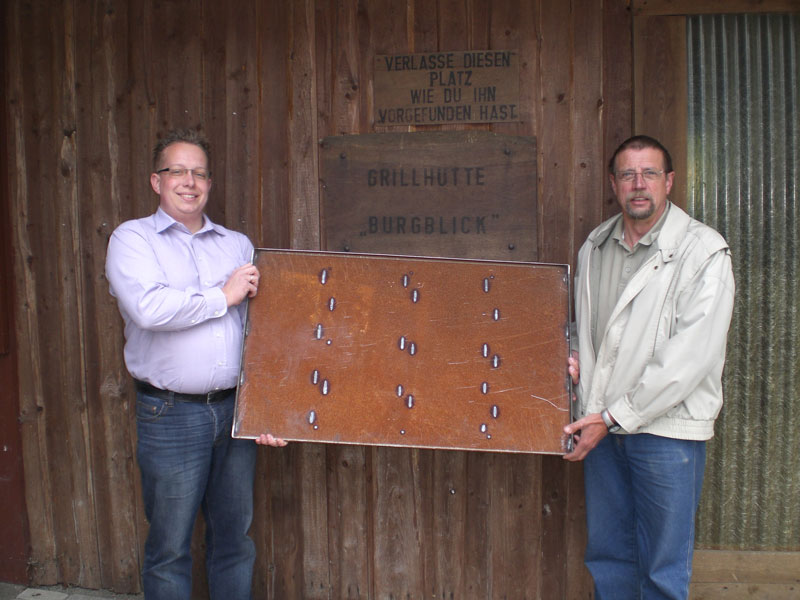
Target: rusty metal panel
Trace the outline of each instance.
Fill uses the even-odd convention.
[[[429,448],[549,453],[563,453],[561,429],[571,419],[566,361],[568,352],[569,266],[561,265],[258,249],[253,258],[263,276],[260,294],[250,300],[233,435],[250,439],[266,431],[289,440]]]

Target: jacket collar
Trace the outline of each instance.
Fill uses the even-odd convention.
[[[664,262],[668,262],[674,258],[677,250],[687,231],[691,220],[688,214],[676,205],[670,202],[668,206],[668,213],[656,242]],[[613,231],[616,225],[622,218],[621,213],[609,219],[596,228],[590,235],[589,239],[594,249],[603,244]]]

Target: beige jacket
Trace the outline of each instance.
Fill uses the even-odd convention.
[[[592,345],[590,271],[599,254],[599,246],[610,234],[621,214],[609,219],[591,233],[579,252],[575,281],[576,330],[580,364],[580,379],[577,389],[581,416],[598,412],[607,407],[626,433],[648,433],[680,439],[705,440],[713,437],[713,425],[723,403],[721,379],[724,364],[727,336],[733,308],[735,287],[728,244],[716,231],[692,218],[672,204],[657,240],[658,251],[646,261],[628,283],[612,313],[598,352]]]

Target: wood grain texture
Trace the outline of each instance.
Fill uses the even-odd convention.
[[[0,548],[0,581],[23,583],[28,582],[30,540],[25,493],[22,433],[20,428],[18,369],[19,359],[14,331],[16,310],[14,298],[15,290],[14,273],[13,226],[9,193],[11,189],[10,178],[11,159],[0,162],[0,248],[0,379],[4,392],[4,401],[0,406],[0,437],[3,441],[3,452],[0,456],[0,539],[4,540]],[[0,44],[0,105],[5,109],[0,118],[0,139],[7,156],[11,157],[11,149],[5,142],[11,138],[8,134],[9,120],[6,116],[9,112],[8,67],[7,57],[10,49]],[[0,31],[5,37],[10,33],[5,31],[4,21],[0,25]]]
[[[800,552],[737,551],[699,549],[694,552],[692,583],[724,583],[737,581],[743,584],[762,583],[789,584],[800,584]]]
[[[639,17],[634,19],[634,87],[635,108],[634,129],[637,134],[648,135],[657,139],[669,150],[676,174],[669,199],[682,208],[686,208],[687,158],[686,138],[688,111],[687,103],[686,48],[686,21],[684,17]]]
[[[131,177],[126,147],[119,144],[119,136],[128,134],[131,99],[125,92],[127,51],[132,45],[123,42],[117,51],[114,44],[127,39],[127,13],[106,12],[95,6],[78,5],[77,19],[92,24],[92,29],[98,32],[98,51],[93,53],[88,46],[91,38],[82,36],[76,38],[77,107],[76,126],[88,139],[97,140],[95,144],[77,143],[77,164],[85,166],[78,180],[78,198],[96,198],[96,202],[79,203],[79,215],[75,231],[79,232],[83,268],[82,295],[77,300],[83,307],[84,350],[88,429],[87,440],[91,471],[90,476],[96,501],[95,516],[98,530],[99,586],[109,589],[139,589],[140,539],[138,504],[131,500],[138,496],[138,472],[133,458],[135,443],[131,410],[132,400],[127,372],[117,358],[122,351],[119,329],[119,314],[104,275],[105,250],[122,198],[130,199],[130,192],[125,184]]]
[[[548,2],[540,4],[540,66],[539,71],[542,81],[536,105],[541,114],[539,122],[548,124],[538,132],[538,144],[543,150],[539,176],[542,182],[539,206],[539,260],[546,262],[570,262],[572,245],[571,222],[575,192],[571,187],[572,175],[571,170],[573,151],[571,119],[572,96],[576,83],[571,76],[571,68],[565,68],[564,57],[570,56],[573,37],[573,19],[569,3]],[[546,234],[555,231],[571,232],[567,235],[557,236]]]
[[[37,331],[39,324],[39,300],[35,291],[34,264],[38,236],[29,234],[32,227],[41,236],[30,216],[35,209],[31,206],[30,189],[27,173],[37,161],[28,155],[33,150],[26,118],[29,111],[29,95],[23,74],[26,61],[34,61],[33,48],[22,44],[24,30],[26,39],[34,34],[31,11],[16,4],[6,3],[5,38],[16,51],[8,54],[8,84],[6,91],[10,106],[7,113],[9,138],[9,194],[11,206],[16,287],[16,327],[17,350],[20,356],[30,358],[19,362],[20,407],[19,412],[26,483],[25,490],[30,531],[30,576],[46,583],[57,583],[60,579],[59,566],[56,556],[55,528],[52,501],[52,483],[46,472],[47,464],[47,450],[42,438],[43,418],[44,380],[41,351]]]
[[[289,3],[281,2],[257,3],[256,17],[258,25],[258,35],[255,41],[258,76],[257,143],[256,148],[258,174],[256,196],[248,201],[257,203],[258,229],[251,240],[257,245],[266,247],[291,248],[291,206],[287,199],[290,193],[290,175],[293,165],[290,159],[289,130],[287,125],[286,112],[291,103],[289,86],[291,65],[287,59],[290,52],[290,33],[287,26]]]
[[[633,66],[633,57],[630,50],[632,46],[632,19],[631,12],[623,2],[613,2],[605,4],[603,12],[603,89],[602,109],[603,131],[603,184],[602,195],[603,201],[600,215],[594,214],[577,215],[578,221],[575,226],[581,230],[575,234],[580,239],[584,239],[591,230],[593,223],[607,219],[619,212],[620,208],[614,196],[607,176],[609,160],[618,146],[633,134],[633,82],[632,78]]]
[[[727,14],[746,13],[784,13],[797,12],[800,8],[795,0],[705,0],[701,2],[689,0],[631,0],[631,9],[636,16],[655,15],[667,15]]]
[[[374,128],[372,78],[374,55],[468,49],[519,51],[521,122],[447,127],[537,137],[537,260],[570,264],[589,230],[618,210],[611,200],[604,168],[613,149],[630,134],[642,130],[661,136],[680,164],[684,141],[680,128],[682,31],[680,20],[656,15],[718,11],[718,1],[533,1],[308,0],[222,3],[210,1],[77,2],[56,6],[12,0],[3,3],[7,106],[4,112],[14,254],[17,372],[34,580],[136,592],[145,530],[135,458],[134,395],[122,361],[123,337],[115,303],[108,295],[102,267],[108,235],[122,221],[152,213],[158,202],[149,185],[150,151],[158,136],[174,126],[200,126],[211,140],[214,184],[208,211],[214,220],[247,233],[258,247],[325,248],[320,212],[319,143],[325,136],[406,131],[409,127]],[[259,451],[255,535],[258,550],[254,594],[263,598],[435,597],[585,598],[592,587],[581,561],[584,539],[581,468],[553,458],[354,446],[340,449],[312,443]],[[740,11],[798,10],[793,2],[726,2]],[[197,597],[203,597],[202,541],[195,543]],[[418,126],[433,132],[444,126]]]
[[[693,571],[689,597],[693,600],[794,600],[800,591],[800,552],[756,552],[697,549],[694,554]]]

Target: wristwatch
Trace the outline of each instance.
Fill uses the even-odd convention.
[[[614,433],[621,429],[620,424],[615,421],[609,412],[608,409],[604,409],[600,414],[603,421],[607,427],[608,433]]]

